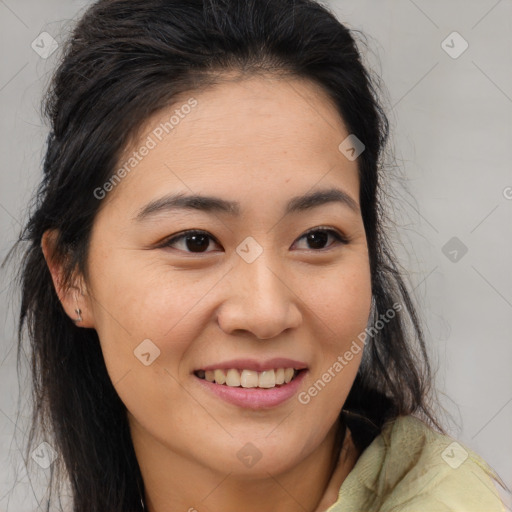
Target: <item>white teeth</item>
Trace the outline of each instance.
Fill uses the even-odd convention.
[[[258,386],[258,372],[249,370],[243,370],[240,377],[240,382],[242,387],[247,388],[253,388]]]
[[[240,380],[240,374],[238,370],[234,369],[229,369],[227,373],[226,380],[226,385],[233,387],[239,387],[241,383]]]
[[[275,373],[273,369],[271,370],[264,371],[259,374],[259,387],[264,388],[270,388],[275,387],[276,384]]]
[[[267,389],[289,383],[294,377],[296,372],[294,368],[279,368],[277,369],[272,369],[259,372],[252,370],[244,369],[241,371],[237,369],[231,369],[227,370],[219,369],[203,371],[199,370],[197,373],[199,377],[211,382],[232,387],[254,388],[257,387]]]
[[[223,370],[218,369],[214,371],[214,379],[217,384],[224,384],[226,381],[226,375],[224,371],[225,370]]]

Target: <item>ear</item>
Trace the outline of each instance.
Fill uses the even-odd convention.
[[[59,260],[56,256],[55,247],[57,236],[57,230],[47,230],[43,235],[41,243],[43,254],[51,274],[53,282],[56,292],[63,307],[68,316],[74,321],[77,327],[95,328],[91,303],[91,299],[82,276],[76,277],[69,287],[65,287],[63,278],[64,272],[64,262]],[[76,320],[81,317],[80,321]]]

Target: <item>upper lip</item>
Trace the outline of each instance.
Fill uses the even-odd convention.
[[[202,370],[206,371],[220,369],[246,369],[261,372],[267,370],[283,368],[293,368],[297,370],[305,369],[307,368],[307,364],[303,362],[286,358],[274,358],[266,360],[246,359],[237,359],[206,365],[196,369],[195,371]]]

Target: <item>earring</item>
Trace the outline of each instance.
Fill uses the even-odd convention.
[[[75,294],[75,299],[77,306],[77,308],[75,308],[75,311],[77,315],[77,318],[73,320],[76,323],[78,323],[82,321],[81,310],[82,309],[78,308],[78,303],[76,295]]]
[[[78,308],[76,308],[75,311],[77,314],[77,318],[73,320],[76,323],[78,323],[82,321],[81,312],[82,311]]]

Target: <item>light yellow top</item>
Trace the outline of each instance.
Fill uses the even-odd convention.
[[[325,512],[505,512],[505,507],[491,478],[492,473],[500,479],[481,457],[467,447],[448,436],[439,433],[414,416],[402,416],[385,425],[382,431],[362,453],[340,487],[337,501]]]

